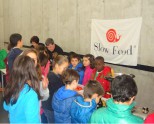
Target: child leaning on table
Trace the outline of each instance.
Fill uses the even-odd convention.
[[[79,79],[79,75],[76,71],[72,69],[69,69],[65,71],[62,75],[63,81],[65,85],[58,89],[58,90],[53,96],[52,103],[52,107],[54,111],[54,118],[55,123],[71,123],[71,117],[70,113],[71,105],[76,96],[78,95],[76,91],[75,90],[77,87]]]
[[[80,56],[77,54],[73,54],[70,59],[71,60],[70,64],[71,63],[68,68],[73,69],[78,72],[79,76],[80,76],[79,80],[79,84],[82,84],[83,79],[84,75],[84,72],[82,63],[80,61]]]
[[[78,96],[73,102],[71,108],[71,117],[72,123],[88,123],[90,120],[92,114],[97,107],[97,104],[104,93],[103,87],[102,87],[100,83],[95,80],[89,80],[85,87],[84,86],[83,97],[82,96]]]
[[[105,79],[105,77],[109,77],[111,74],[111,69],[110,67],[105,65],[104,60],[105,59],[101,56],[99,56],[95,58],[95,69],[93,69],[92,76],[91,75],[91,80],[96,80],[101,84],[104,89],[105,92],[103,97],[108,98],[110,98],[110,95],[108,95],[108,92],[110,92],[110,83],[109,81]]]

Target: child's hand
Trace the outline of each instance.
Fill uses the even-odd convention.
[[[44,77],[42,81],[42,85],[43,89],[46,89],[48,86],[49,82],[47,77]]]
[[[82,96],[83,96],[83,92],[79,91],[77,91],[78,94]]]
[[[53,58],[55,59],[58,55],[57,51],[56,53],[55,51],[52,55]]]

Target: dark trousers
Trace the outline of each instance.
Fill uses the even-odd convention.
[[[47,119],[47,123],[54,123],[54,111],[49,111],[51,110],[44,109],[44,114]]]

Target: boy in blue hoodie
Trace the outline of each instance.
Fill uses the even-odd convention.
[[[94,80],[90,80],[84,88],[83,94],[83,98],[82,96],[78,96],[73,102],[71,108],[71,115],[72,123],[89,123],[91,116],[94,111],[95,109],[96,111],[97,105],[97,104],[104,93],[103,87],[102,87],[100,83]]]
[[[73,54],[70,58],[70,63],[71,63],[69,67],[71,69],[73,69],[78,72],[79,76],[80,76],[79,80],[79,84],[82,84],[83,79],[84,75],[84,72],[83,65],[80,61],[80,56],[79,55],[75,53],[76,54]]]
[[[62,75],[63,81],[65,85],[66,86],[61,87],[54,95],[52,101],[52,107],[54,111],[54,115],[55,123],[71,123],[71,118],[70,111],[71,105],[77,94],[77,92],[75,90],[77,87],[79,79],[79,75],[78,74],[75,70],[69,69],[65,71]]]

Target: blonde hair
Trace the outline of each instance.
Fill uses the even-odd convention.
[[[67,57],[62,55],[58,55],[53,61],[52,64],[53,68],[54,68],[56,64],[61,65],[65,62],[68,62],[68,58]]]

